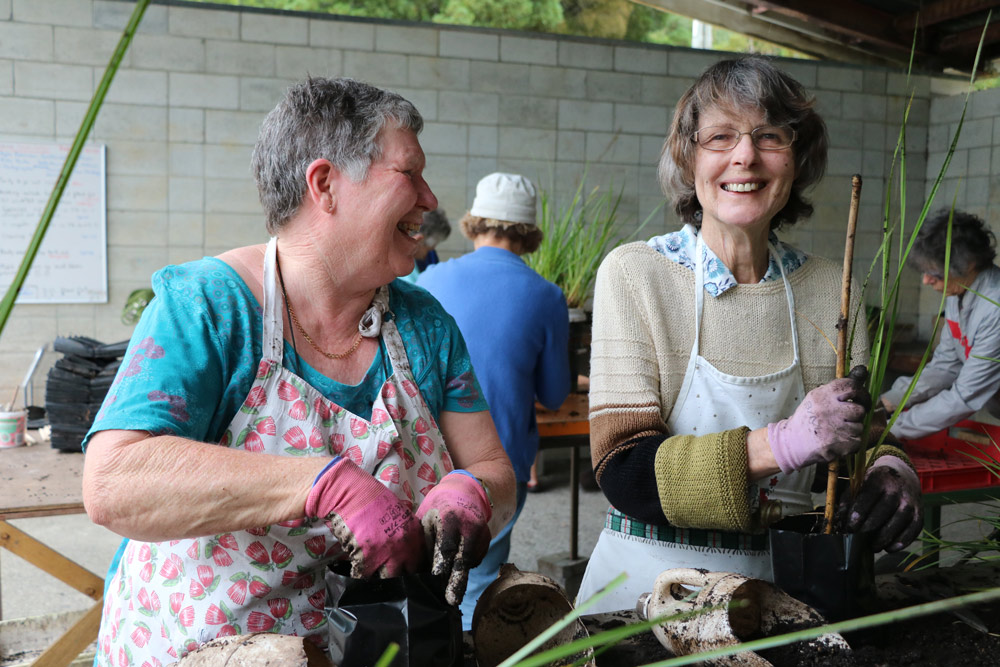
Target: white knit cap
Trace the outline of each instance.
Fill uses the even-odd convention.
[[[475,216],[509,222],[535,224],[536,220],[536,190],[531,181],[521,175],[497,172],[482,178],[477,185],[475,198],[469,213]]]

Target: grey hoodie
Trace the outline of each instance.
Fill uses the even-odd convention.
[[[922,372],[904,410],[890,431],[894,436],[905,438],[919,438],[948,427],[970,416],[985,406],[992,415],[1000,416],[1000,360],[1000,344],[1000,307],[986,299],[1000,303],[1000,268],[992,266],[979,273],[968,290],[961,296],[947,297],[945,301],[945,322],[932,358]],[[883,396],[893,405],[898,405],[913,377],[900,377]]]

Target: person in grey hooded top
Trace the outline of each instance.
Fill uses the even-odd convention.
[[[910,263],[923,273],[922,283],[941,293],[946,290],[945,319],[939,343],[890,432],[897,437],[907,439],[919,438],[948,427],[985,408],[993,416],[1000,417],[1000,362],[994,360],[1000,358],[1000,307],[991,302],[1000,302],[1000,268],[995,265],[995,237],[985,222],[974,215],[955,210],[952,223],[950,261],[947,284],[945,284],[945,253],[950,212],[946,209],[926,220],[917,237],[910,254]],[[897,409],[913,377],[900,377],[880,399],[889,412]]]

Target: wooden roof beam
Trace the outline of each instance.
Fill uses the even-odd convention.
[[[948,35],[942,38],[938,45],[938,52],[942,54],[961,52],[975,52],[980,40],[983,36],[983,28],[979,27]],[[992,23],[986,30],[985,38],[983,39],[984,49],[1000,41],[1000,23]]]
[[[919,21],[920,26],[924,28],[974,13],[991,9],[997,6],[996,0],[939,0],[925,4],[922,10],[902,15],[894,19],[894,29],[901,34],[911,34]]]
[[[905,57],[896,57],[884,51],[867,50],[862,47],[847,42],[846,38],[824,34],[818,27],[810,30],[808,26],[790,26],[791,19],[779,16],[755,15],[748,9],[746,2],[730,0],[630,0],[646,6],[686,16],[755,38],[778,44],[826,60],[867,65],[894,66],[906,65],[909,53],[908,47]]]
[[[834,3],[827,0],[749,0],[753,6],[790,17],[809,25],[815,25],[827,30],[858,40],[909,54],[911,43],[902,43],[893,27],[893,16],[887,12],[867,6],[853,0],[838,0]]]

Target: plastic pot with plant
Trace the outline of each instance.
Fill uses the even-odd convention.
[[[832,620],[850,618],[871,610],[875,600],[873,554],[865,532],[851,533],[844,529],[844,510],[860,493],[870,466],[887,442],[889,430],[908,399],[931,353],[928,345],[907,391],[893,416],[886,422],[884,414],[873,404],[865,416],[863,440],[869,443],[869,448],[849,456],[844,467],[831,463],[823,521],[806,515],[774,525],[770,532],[775,582]],[[870,287],[878,289],[877,320],[870,324],[871,346],[868,360],[851,360],[847,352],[847,308],[841,311],[838,352],[838,378],[857,363],[866,363],[869,370],[867,388],[872,397],[879,395],[887,372],[892,342],[899,312],[900,285],[908,255],[932,206],[938,190],[956,149],[972,89],[971,81],[969,92],[945,159],[912,227],[906,227],[906,131],[910,107],[905,108],[890,168],[884,204],[880,247],[865,279],[864,292]],[[844,283],[848,294],[853,231],[849,224]],[[864,303],[850,304],[853,323],[864,322]],[[950,266],[950,225],[944,265]],[[897,167],[899,180],[898,193],[893,188]],[[940,314],[934,325],[935,333],[940,325]],[[846,472],[846,480],[838,475],[840,468]],[[972,72],[978,68],[978,51]],[[943,310],[945,289],[938,312]],[[893,205],[898,194],[898,211]],[[839,506],[840,516],[834,517]],[[851,209],[856,212],[856,200]]]

